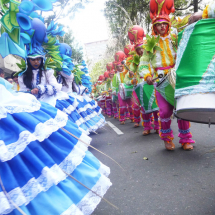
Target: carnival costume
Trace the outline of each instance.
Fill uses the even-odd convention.
[[[73,73],[69,73],[69,76],[66,72],[60,71],[60,73],[57,78],[58,82],[58,83],[62,84],[62,88],[61,90],[69,95],[69,100],[67,100],[67,102],[72,103],[73,106],[85,121],[90,122],[90,127],[94,126],[94,129],[102,127],[105,123],[105,120],[101,113],[101,110],[96,103],[92,101],[86,93],[85,93],[87,88],[87,90],[89,89],[84,86],[79,84],[80,82],[81,81],[77,80],[78,83],[75,82]],[[72,52],[72,50],[70,46],[66,44],[62,43],[60,43],[60,53],[63,58],[64,55],[68,57],[67,61],[69,60],[69,56],[71,56]],[[75,74],[77,76],[83,73],[76,65]],[[73,87],[71,86],[74,86],[76,92],[73,92]],[[89,87],[89,83],[87,86]],[[82,74],[81,79],[83,76]]]
[[[92,120],[90,118],[86,112],[82,110],[80,114],[78,112],[76,108],[78,108],[77,101],[75,105],[75,99],[71,97],[69,97],[67,93],[61,91],[62,85],[62,84],[57,83],[57,81],[54,75],[54,70],[42,71],[42,77],[40,78],[40,74],[39,69],[32,70],[33,75],[32,82],[31,81],[32,87],[32,88],[27,87],[24,83],[23,77],[24,79],[25,75],[25,74],[19,76],[19,79],[20,91],[30,91],[31,89],[38,88],[39,90],[37,97],[38,100],[41,101],[48,103],[53,106],[68,114],[70,120],[78,125],[79,127],[87,132],[92,132],[96,131],[99,127],[99,123],[98,125]],[[29,54],[28,59],[32,58]],[[38,56],[37,54],[36,57]]]
[[[106,114],[106,110],[105,99],[105,94],[102,92],[106,90],[105,89],[104,76],[102,75],[100,75],[98,80],[97,83],[97,92],[96,96],[98,100],[98,103],[101,109],[102,109],[102,113],[105,114]]]
[[[40,102],[32,95],[24,93],[18,93],[12,94],[9,90],[13,86],[0,77],[0,131],[1,135],[0,140],[0,176],[0,214],[19,214],[21,209],[26,215],[57,214],[91,214],[101,199],[95,193],[103,196],[111,184],[107,177],[109,173],[109,168],[105,166],[88,151],[86,144],[90,143],[91,139],[79,130],[77,125],[71,122],[66,114],[46,103]],[[87,186],[91,191],[86,188]]]
[[[119,92],[119,88],[121,84],[123,84],[125,76],[125,75],[127,72],[123,67],[123,71],[122,72],[116,71],[118,72],[114,75],[113,82],[113,93],[117,94],[118,95],[119,107],[119,122],[120,120],[121,124],[124,124],[125,120],[125,113],[128,105],[128,107],[130,115],[130,120],[133,121],[133,114],[132,105],[132,101],[129,97],[128,99],[123,99]],[[124,52],[120,51],[115,54],[115,61],[116,67],[121,65],[122,66],[124,67],[121,62],[125,59],[125,56]]]
[[[108,77],[106,81],[105,82],[105,90],[107,94],[106,95],[106,102],[107,114],[109,117],[114,116],[116,118],[118,118],[117,103],[118,102],[114,101],[114,98],[112,94],[112,87],[113,77],[115,73],[112,68],[112,63],[108,63],[107,65],[108,73]],[[111,77],[112,75],[112,79]]]
[[[158,48],[152,54],[145,52],[141,58],[139,68],[139,72],[143,74],[144,80],[147,81],[149,77],[157,76],[160,74],[164,76],[168,75],[174,67],[176,58],[176,50],[173,45],[170,33],[171,24],[169,16],[169,12],[174,12],[174,2],[171,0],[167,0],[161,4],[164,5],[158,4],[156,0],[151,0],[150,5],[150,16],[152,20],[153,30],[153,35],[159,39],[157,44]],[[161,86],[162,89],[158,88],[158,84],[156,82],[155,86],[156,90],[156,97],[159,108],[160,124],[160,135],[161,139],[165,142],[165,145],[168,150],[173,150],[175,147],[172,141],[174,138],[172,129],[170,128],[171,122],[171,116],[173,112],[174,104],[172,101],[173,99],[174,102],[174,89],[172,96],[172,100],[170,100],[167,98],[166,94],[171,93],[168,88],[170,84],[165,84]],[[193,149],[191,143],[195,142],[191,139],[192,135],[190,132],[190,122],[182,120],[178,120],[179,134],[180,142],[184,149]],[[156,27],[157,23],[166,23],[167,25],[166,31],[164,35],[158,35]],[[152,66],[150,72],[149,68],[149,64]],[[170,7],[165,4],[171,3]]]
[[[61,75],[64,79],[66,83],[62,82],[62,78],[60,79],[59,77],[58,82],[62,84],[62,91],[67,93],[69,96],[70,100],[68,100],[69,103],[71,99],[73,101],[73,105],[74,107],[77,111],[85,120],[90,119],[94,121],[99,128],[103,126],[105,122],[105,120],[101,113],[101,109],[97,104],[96,102],[93,102],[93,100],[89,98],[89,96],[85,94],[86,87],[74,83],[74,75],[72,74],[69,76],[68,77],[65,73],[61,72]],[[72,87],[73,83],[76,90],[74,93]]]
[[[158,133],[159,128],[158,115],[158,111],[159,109],[155,101],[155,92],[153,86],[150,86],[144,81],[143,74],[138,71],[139,65],[139,60],[138,62],[134,62],[134,57],[135,59],[139,59],[142,57],[137,53],[136,49],[142,47],[144,43],[143,39],[145,35],[142,27],[138,26],[134,26],[129,29],[128,34],[131,44],[132,44],[136,45],[134,47],[137,54],[136,54],[131,58],[130,69],[134,74],[132,77],[128,72],[125,78],[125,83],[128,85],[134,85],[133,79],[136,78],[137,82],[135,87],[133,91],[133,96],[134,106],[137,110],[138,109],[138,105],[141,106],[141,114],[143,121],[144,130],[143,135],[148,135],[153,128],[152,125],[151,113],[153,113],[154,119],[154,130]]]
[[[138,127],[141,120],[140,115],[140,107],[138,103],[137,105],[137,102],[133,100],[132,106],[134,117],[135,127]],[[131,54],[130,53],[135,51],[134,46],[130,44],[129,44],[124,47],[124,52],[126,56],[126,64],[129,69],[130,67],[132,58],[133,58]],[[130,80],[129,83],[127,81],[128,71],[127,71],[125,76],[124,83],[129,86],[130,84]],[[135,94],[131,95],[134,96],[134,95]],[[125,70],[127,70],[126,68]]]
[[[119,106],[118,95],[113,94],[113,80],[112,78],[111,83],[112,97],[112,101],[114,116],[115,119],[119,118]],[[109,64],[112,64],[112,70],[111,70],[114,75],[117,73],[116,67],[116,63],[115,62],[113,62]]]

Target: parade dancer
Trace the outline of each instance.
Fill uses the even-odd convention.
[[[21,93],[11,94],[12,85],[0,77],[0,131],[1,135],[0,154],[0,200],[0,214],[32,214],[36,215],[47,214],[80,214],[87,215],[92,213],[100,201],[102,196],[104,195],[111,185],[111,181],[107,178],[110,172],[109,168],[104,165],[95,157],[89,152],[87,144],[90,144],[91,139],[79,130],[77,125],[71,122],[66,114],[46,103],[40,102],[31,94]]]
[[[154,117],[154,129],[158,134],[159,132],[158,112],[158,108],[157,105],[152,106],[148,109],[149,105],[147,105],[151,102],[152,104],[154,100],[155,100],[153,91],[148,91],[144,90],[144,87],[141,88],[142,93],[141,93],[139,98],[135,91],[133,93],[133,100],[135,101],[135,105],[138,110],[138,103],[139,105],[141,100],[143,101],[143,105],[141,105],[141,114],[143,122],[144,129],[143,134],[144,136],[149,135],[152,129],[153,129],[152,124],[151,113],[153,113]],[[136,57],[140,59],[143,54],[144,51],[143,46],[144,42],[143,39],[145,35],[144,32],[143,28],[139,26],[134,26],[129,29],[128,34],[131,43],[135,45],[134,47],[137,54]],[[125,82],[128,85],[134,85],[134,86],[138,84],[148,84],[144,82],[143,76],[142,74],[138,72],[138,67],[137,63],[132,62],[130,66],[130,72],[126,75]],[[150,92],[151,94],[148,93]]]
[[[144,80],[150,85],[154,85],[153,76],[157,76],[160,74],[164,76],[168,74],[175,65],[176,53],[175,47],[173,46],[171,36],[170,37],[171,22],[169,16],[170,12],[174,12],[174,2],[170,5],[171,7],[166,8],[167,0],[159,4],[155,0],[151,0],[150,5],[150,16],[152,20],[152,26],[153,34],[157,39],[158,35],[160,38],[157,45],[158,47],[152,58],[149,53],[145,52],[141,59],[139,67],[139,72],[144,74]],[[159,108],[160,122],[160,137],[164,142],[167,150],[174,150],[175,146],[173,142],[174,137],[173,132],[170,126],[171,124],[171,116],[173,112],[173,105],[171,104],[156,90],[156,97]],[[179,136],[181,144],[184,150],[192,150],[193,148],[192,144],[196,141],[191,140],[192,136],[190,130],[190,122],[182,120],[178,120]],[[153,65],[150,72],[149,68],[149,64]]]
[[[89,121],[90,120],[96,123],[96,124],[99,128],[103,126],[105,122],[105,120],[101,113],[101,109],[98,107],[96,103],[92,101],[87,94],[88,90],[89,89],[82,85],[80,80],[74,79],[74,74],[70,71],[65,71],[63,70],[59,72],[58,73],[57,79],[58,83],[62,84],[62,91],[67,93],[69,95],[69,99],[65,101],[71,104],[73,108],[77,110],[77,111],[85,121]],[[70,59],[70,64],[72,64],[72,59],[69,57],[72,55],[72,51],[71,47],[67,44],[63,43],[60,43],[59,46],[60,53],[59,53],[62,58],[66,58],[67,56],[67,62],[68,64]],[[75,72],[81,72],[81,70],[77,66]]]
[[[125,59],[125,55],[124,52],[120,51],[115,54],[115,61],[117,72],[114,76],[113,81],[113,94],[116,95],[118,94],[119,108],[119,119],[122,125],[126,124],[125,123],[125,115],[127,104],[128,106],[130,115],[130,119],[133,123],[133,114],[132,105],[132,101],[131,99],[127,99],[123,100],[120,95],[119,92],[119,85],[123,83],[126,72],[124,69],[124,67],[121,62]]]
[[[140,107],[138,103],[139,100],[135,92],[135,90],[132,95],[132,96],[136,98],[133,98],[132,106],[134,117],[134,123],[135,121],[134,128],[139,127],[139,124],[141,120],[140,113]],[[124,52],[126,56],[126,64],[128,68],[130,68],[131,62],[133,58],[133,55],[129,54],[130,53],[135,51],[134,46],[134,45],[129,44],[124,47]],[[126,68],[127,73],[126,73],[124,83],[127,85],[131,85],[130,79],[129,81],[127,78],[127,74],[129,72]]]
[[[118,118],[118,108],[117,101],[115,101],[112,95],[112,83],[114,75],[115,74],[113,70],[112,70],[110,71],[109,72],[109,79],[107,79],[106,84],[106,91],[107,91],[109,96],[107,98],[110,100],[106,100],[107,108],[108,115],[109,117],[114,116],[114,118]]]
[[[100,75],[98,80],[97,83],[98,92],[97,96],[99,96],[99,106],[101,107],[103,115],[104,114],[106,114],[105,100],[105,96],[103,95],[104,87],[105,89],[104,80],[105,79],[103,75]]]
[[[48,103],[57,108],[68,114],[70,119],[75,123],[82,129],[83,129],[87,132],[92,132],[96,131],[99,127],[95,122],[86,116],[82,117],[77,111],[74,105],[74,100],[69,98],[67,93],[61,91],[62,85],[58,83],[54,75],[54,70],[45,70],[43,65],[43,56],[38,53],[34,52],[28,54],[27,59],[27,69],[23,74],[19,76],[18,80],[20,87],[20,91],[24,91],[29,92],[36,96],[38,100]]]
[[[97,124],[99,128],[103,126],[105,122],[105,120],[101,113],[101,109],[94,100],[90,99],[86,94],[85,96],[85,92],[87,92],[86,87],[82,86],[83,85],[78,85],[74,83],[74,76],[72,72],[70,76],[63,72],[59,72],[59,74],[57,78],[58,82],[58,83],[62,84],[62,91],[67,93],[69,96],[69,100],[66,100],[72,105],[74,109],[76,109],[79,114],[86,120],[92,120]]]

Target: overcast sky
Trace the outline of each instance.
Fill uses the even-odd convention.
[[[104,12],[103,12],[105,4],[105,0],[93,0],[93,2],[86,5],[85,9],[81,9],[80,12],[76,13],[75,18],[71,20],[67,19],[60,21],[65,25],[69,25],[70,29],[72,29],[73,32],[76,39],[77,40],[82,43],[86,43],[95,41],[104,40],[108,38],[107,29],[107,24],[106,20],[104,16]]]

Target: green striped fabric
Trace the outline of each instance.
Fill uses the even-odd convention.
[[[215,30],[215,19],[204,19],[206,20],[201,20],[187,27],[184,31],[179,34],[179,46],[177,54],[176,69],[176,88],[175,97],[179,97],[184,95],[188,95],[192,94],[201,93],[215,92],[215,68]]]
[[[153,85],[148,85],[145,81],[141,83],[140,83],[136,86],[135,91],[139,99],[141,106],[144,108],[145,112],[146,113],[150,113],[159,110],[159,109],[156,103],[155,96],[155,90]]]

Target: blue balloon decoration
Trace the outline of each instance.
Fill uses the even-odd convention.
[[[61,55],[65,55],[69,57],[73,56],[72,55],[72,51],[71,47],[67,44],[63,43],[60,43],[60,45],[59,50]]]
[[[27,31],[31,29],[32,27],[32,23],[30,18],[26,15],[21,13],[17,13],[16,15],[17,21],[19,25],[22,30]]]
[[[33,2],[29,1],[23,1],[19,6],[19,11],[20,13],[24,13],[24,14],[28,15],[34,11],[35,4]]]
[[[46,27],[44,23],[39,19],[38,18],[34,18],[32,21],[32,29],[35,30],[33,38],[32,37],[33,43],[39,44],[38,43],[41,45],[44,42],[48,42],[47,32],[46,31]]]

